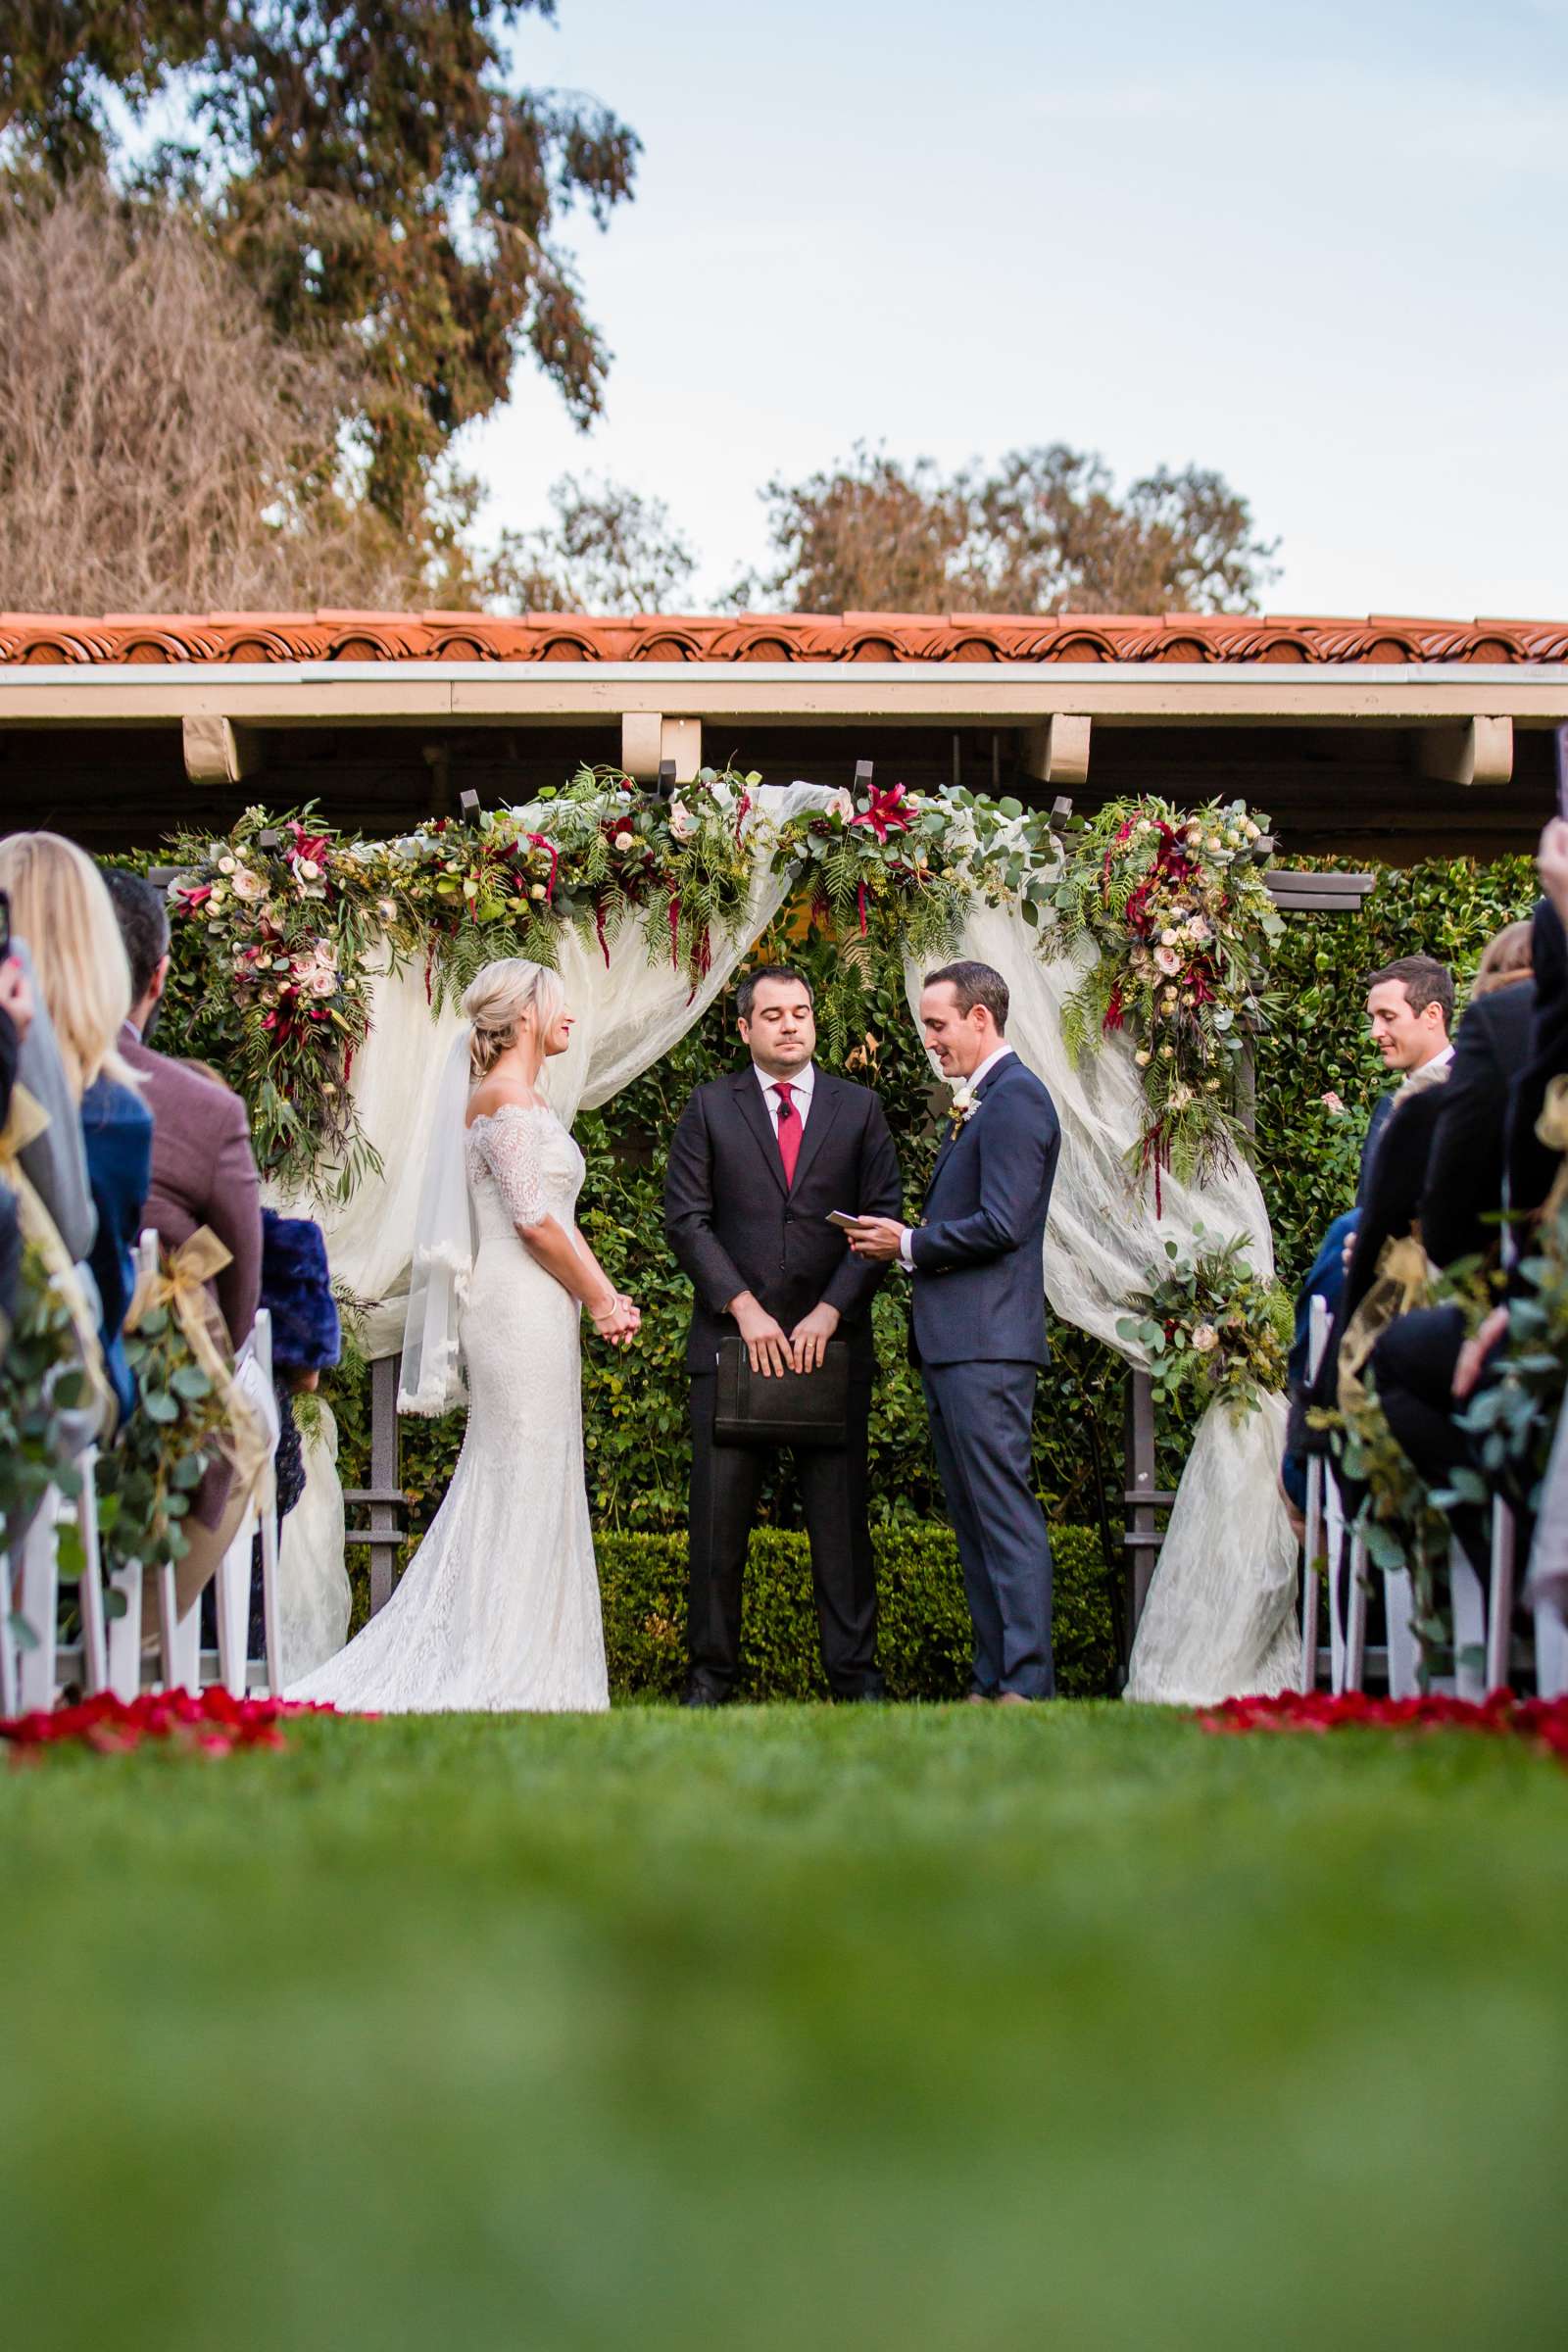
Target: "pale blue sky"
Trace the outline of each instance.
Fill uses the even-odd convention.
[[[1556,616],[1568,612],[1568,343],[1563,258],[1568,229],[1568,0],[1371,0],[1285,12],[1261,0],[1063,8],[1049,0],[562,0],[559,29],[528,23],[516,40],[519,71],[533,80],[591,89],[627,118],[646,140],[637,197],[602,237],[585,222],[575,233],[591,308],[615,353],[605,421],[579,437],[542,378],[520,369],[513,402],[463,445],[492,490],[488,525],[542,520],[546,485],[565,468],[612,476],[662,496],[702,553],[708,594],[765,552],[759,485],[773,471],[802,475],[864,440],[952,464],[1053,438],[1102,450],[1121,476],[1192,459],[1224,470],[1283,548],[1272,610]]]

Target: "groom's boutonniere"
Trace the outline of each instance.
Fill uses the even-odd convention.
[[[966,1082],[955,1091],[949,1108],[952,1136],[954,1140],[979,1107],[979,1099],[971,1082]]]

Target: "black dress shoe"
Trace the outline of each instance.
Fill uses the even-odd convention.
[[[842,1703],[889,1703],[889,1695],[885,1686],[879,1681],[855,1690],[839,1694]]]
[[[680,1703],[686,1708],[717,1707],[727,1703],[727,1694],[700,1678],[694,1677],[688,1682]]]

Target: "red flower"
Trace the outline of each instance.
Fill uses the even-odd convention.
[[[905,786],[899,784],[887,789],[874,787],[870,789],[867,808],[848,820],[853,827],[873,830],[879,843],[885,843],[891,832],[907,830],[911,820]]]
[[[1481,1702],[1470,1702],[1440,1693],[1399,1700],[1361,1693],[1287,1692],[1274,1695],[1237,1697],[1198,1712],[1197,1720],[1206,1732],[1225,1735],[1263,1731],[1305,1731],[1321,1735],[1347,1728],[1424,1731],[1460,1728],[1491,1736],[1522,1736],[1568,1762],[1568,1698],[1519,1700],[1506,1689],[1493,1691]]]
[[[277,1724],[287,1716],[334,1712],[331,1708],[271,1699],[233,1698],[220,1686],[194,1693],[181,1690],[144,1693],[128,1704],[110,1693],[99,1694],[74,1705],[0,1721],[0,1737],[20,1752],[74,1741],[110,1754],[137,1746],[145,1739],[169,1740],[206,1752],[225,1753],[237,1746],[280,1747],[285,1743]]]

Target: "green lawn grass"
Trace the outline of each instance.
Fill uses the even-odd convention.
[[[1516,1745],[1456,1737],[1212,1740],[1175,1716],[1088,1704],[1037,1710],[621,1710],[599,1720],[449,1719],[291,1725],[286,1754],[66,1756],[0,1774],[0,2340],[23,2347],[1167,2347],[1561,2345],[1568,2310],[1568,1773]]]

